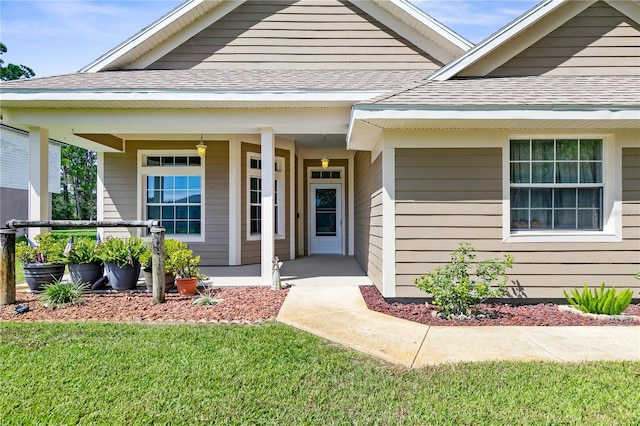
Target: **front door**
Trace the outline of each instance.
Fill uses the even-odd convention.
[[[339,254],[343,253],[342,246],[342,203],[341,184],[310,184],[310,202],[310,254]]]

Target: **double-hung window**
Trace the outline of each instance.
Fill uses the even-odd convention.
[[[204,234],[203,219],[204,172],[204,161],[194,152],[173,151],[165,153],[159,153],[154,151],[142,152],[141,159],[141,170],[143,190],[143,215],[146,220],[159,220],[161,226],[165,228],[167,235],[184,240],[201,240]]]
[[[579,139],[564,138],[560,139],[516,139],[510,141],[510,233],[525,233],[533,231],[601,231],[603,227],[604,172],[603,163],[603,139]]]
[[[262,190],[262,164],[259,153],[248,153],[248,170],[247,175],[248,191],[247,195],[248,199],[248,211],[247,240],[259,239],[261,234],[262,204],[261,206]],[[284,238],[284,159],[276,156],[274,166],[274,232],[277,238]]]

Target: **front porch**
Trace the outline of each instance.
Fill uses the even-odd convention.
[[[293,260],[283,262],[281,270],[281,277],[282,283],[298,286],[305,286],[312,285],[325,286],[348,285],[353,286],[372,285],[371,281],[358,264],[353,256],[331,255],[314,255],[301,257]],[[251,265],[202,267],[200,271],[210,278],[206,281],[215,287],[263,285],[261,277],[260,263]]]

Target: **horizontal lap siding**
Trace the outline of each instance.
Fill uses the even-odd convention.
[[[381,155],[371,164],[371,154],[367,152],[358,152],[355,157],[354,166],[355,191],[354,198],[354,224],[355,230],[354,253],[357,261],[378,289],[382,291],[382,194]]]
[[[150,66],[149,69],[232,68],[285,68],[370,69],[421,69],[434,72],[441,64],[419,51],[414,45],[377,22],[356,7],[345,2],[330,0],[320,2],[303,0],[299,1],[248,1]]]
[[[576,16],[489,74],[495,76],[540,75],[544,74],[553,75],[637,75],[640,62],[640,25],[605,3],[600,1]]]
[[[450,253],[463,241],[471,243],[477,249],[478,259],[498,257],[510,252],[514,257],[515,263],[509,274],[513,294],[534,298],[562,298],[562,290],[582,286],[585,282],[594,287],[603,281],[611,285],[639,288],[632,275],[640,269],[640,200],[640,149],[623,149],[623,243],[502,243],[502,164],[500,149],[396,149],[396,280],[398,297],[424,297],[425,293],[418,291],[413,282],[414,278],[450,261]]]
[[[205,162],[205,241],[187,243],[194,253],[201,256],[201,266],[227,265],[229,257],[229,222],[228,197],[229,173],[228,162],[229,154],[227,141],[206,141],[208,147]],[[163,149],[193,149],[193,142],[143,141],[145,142],[127,142],[127,151],[120,154],[104,153],[104,182],[105,186],[104,207],[104,220],[137,220],[137,179],[137,156],[138,150]],[[105,235],[125,237],[136,230],[117,229],[105,229]]]

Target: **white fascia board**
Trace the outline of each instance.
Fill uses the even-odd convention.
[[[463,55],[429,76],[429,80],[443,81],[451,78],[477,61],[481,60],[487,55],[497,49],[504,43],[513,38],[519,33],[533,24],[565,3],[568,0],[546,0],[527,12],[480,43]],[[585,8],[596,0],[589,0],[584,2]]]
[[[640,23],[640,2],[636,1],[622,0],[603,0],[607,3],[612,7],[635,21],[636,23]]]
[[[471,45],[462,38],[416,9],[412,10],[404,4],[397,0],[379,2],[373,1],[354,1],[353,4],[361,10],[414,44],[440,62],[447,63],[470,49]],[[407,22],[407,18],[413,20],[413,25]]]
[[[406,0],[384,0],[389,2],[410,15],[424,25],[432,30],[439,35],[464,51],[467,51],[475,45],[451,29],[442,24]]]
[[[435,120],[444,119],[467,120],[493,120],[497,119],[506,120],[632,120],[640,119],[640,107],[592,106],[576,106],[564,107],[560,106],[512,108],[508,107],[483,107],[479,106],[468,109],[422,109],[418,107],[411,109],[391,109],[369,110],[356,109],[352,112],[351,125],[357,120],[369,121],[378,120]]]
[[[147,90],[129,91],[49,91],[45,92],[24,90],[17,92],[4,92],[1,97],[5,107],[10,106],[7,102],[16,101],[142,101],[151,101],[210,102],[226,101],[243,102],[330,102],[360,102],[381,95],[385,91],[302,91],[298,90],[286,91],[170,91],[151,91]]]
[[[172,10],[136,34],[98,58],[94,61],[81,69],[79,72],[96,72],[108,69],[108,66],[129,53],[134,49],[147,41],[179,20],[187,15],[202,4],[206,4],[210,7],[215,7],[221,3],[225,5],[232,6],[231,10],[247,0],[219,0],[214,2],[213,0],[190,0]]]

